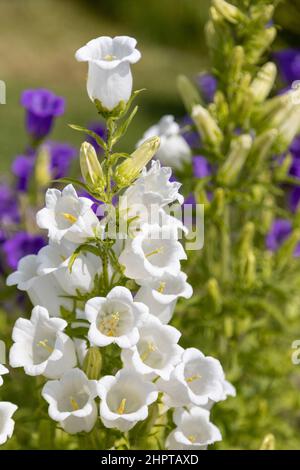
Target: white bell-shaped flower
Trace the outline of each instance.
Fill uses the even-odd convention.
[[[38,273],[42,275],[46,274],[53,273],[59,284],[69,295],[76,295],[78,291],[83,294],[89,292],[93,289],[94,285],[95,276],[101,272],[101,264],[98,257],[97,257],[91,253],[82,252],[76,259],[72,266],[71,272],[68,266],[71,256],[77,246],[62,240],[61,244],[55,243],[51,243],[40,250],[38,255],[39,261]]]
[[[0,365],[0,386],[4,385],[3,384],[3,380],[2,375],[8,374],[9,373],[8,369],[1,364]]]
[[[138,343],[132,348],[123,350],[121,356],[125,368],[136,370],[138,373],[146,375],[149,380],[158,376],[168,380],[175,365],[180,362],[183,350],[178,344],[181,333],[175,328],[168,325],[164,325],[154,316],[148,314],[147,318],[139,328],[139,333],[140,337]]]
[[[7,440],[9,438],[11,438],[14,430],[14,421],[12,418],[13,414],[14,414],[18,407],[15,405],[9,402],[0,402],[0,445],[4,444]]]
[[[180,271],[180,259],[186,259],[186,254],[181,244],[178,240],[178,232],[177,228],[169,225],[160,227],[158,224],[150,225],[145,223],[138,234],[132,239],[126,240],[125,247],[119,258],[119,262],[125,267],[125,275],[131,279],[140,280],[145,280],[154,278],[158,278],[168,273],[178,274]]]
[[[192,287],[186,282],[187,278],[186,273],[181,272],[176,275],[169,273],[164,274],[162,277],[152,280],[140,281],[141,287],[138,291],[135,297],[135,301],[140,301],[146,304],[149,309],[149,313],[157,317],[163,323],[168,323],[172,317],[177,300],[179,297],[183,297],[187,299],[192,296]]]
[[[142,303],[134,301],[131,292],[126,288],[121,286],[117,286],[110,291],[107,297],[96,297],[91,299],[86,303],[85,310],[86,317],[91,324],[88,334],[89,341],[93,344],[99,346],[106,346],[112,343],[116,343],[120,348],[128,348],[134,346],[139,339],[139,335],[138,328],[142,321],[145,315],[148,315],[148,308]]]
[[[98,394],[101,398],[100,411],[100,416],[103,423],[107,428],[116,428],[123,432],[127,431],[134,427],[137,422],[145,420],[148,415],[148,406],[156,401],[158,394],[155,385],[145,379],[143,376],[132,370],[122,369],[114,376],[104,376],[98,383]]]
[[[170,433],[166,440],[166,448],[169,450],[205,450],[207,446],[223,439],[218,428],[210,422],[210,416],[208,411],[201,408],[193,406],[187,410],[183,409],[176,409],[173,416],[174,423],[176,424],[176,428]]]
[[[126,36],[118,36],[113,38],[104,36],[90,41],[84,46],[77,51],[75,56],[78,61],[88,62],[89,68],[88,68],[87,91],[89,96],[92,101],[99,100],[103,107],[108,110],[112,110],[122,101],[126,103],[130,98],[132,91],[132,77],[130,65],[138,62],[141,56],[140,52],[135,48],[137,43],[136,39]]]
[[[13,367],[24,367],[26,374],[34,376],[43,375],[48,378],[58,378],[66,371],[74,367],[77,362],[74,343],[63,331],[67,327],[67,322],[59,318],[50,318],[47,310],[43,307],[37,306],[32,311],[30,320],[20,318],[17,320],[13,329],[12,338],[14,343],[10,350],[10,365]]]
[[[59,317],[61,307],[71,311],[73,307],[73,303],[72,299],[67,298],[67,293],[58,282],[53,273],[50,273],[46,275],[38,275],[39,263],[39,255],[27,255],[19,261],[17,270],[8,276],[7,281],[7,285],[17,285],[18,289],[22,291],[26,291],[33,305],[35,306],[39,305],[47,309],[51,317]]]
[[[144,134],[141,140],[136,145],[139,146],[146,140],[154,136],[160,137],[160,146],[156,154],[156,158],[164,165],[177,169],[181,169],[185,163],[189,163],[191,160],[191,149],[183,137],[180,133],[180,126],[175,121],[174,115],[167,115],[162,117],[158,123],[150,127]]]
[[[211,400],[215,402],[222,400],[224,395],[223,382],[224,384],[224,373],[220,362],[214,358],[205,355],[200,351],[194,348],[189,348],[184,351],[181,361],[174,369],[168,381],[161,379],[158,380],[157,385],[158,389],[166,394],[165,400],[165,404],[170,407],[175,407],[184,406],[192,404],[200,406],[205,405]]]
[[[71,434],[79,433],[83,431],[90,432],[96,423],[97,417],[97,407],[94,399],[97,395],[97,381],[88,379],[84,372],[76,368],[67,372],[58,380],[48,381],[43,388],[42,393],[43,398],[49,403],[48,413],[51,418],[59,423],[62,428],[67,432]]]
[[[63,237],[72,242],[79,244],[85,242],[87,238],[92,237],[100,230],[100,224],[97,217],[91,208],[93,201],[87,198],[78,196],[73,186],[70,184],[64,188],[62,192],[57,189],[48,189],[46,193],[46,207],[40,210],[37,214],[37,223],[40,228],[47,229],[50,240],[58,243]]]

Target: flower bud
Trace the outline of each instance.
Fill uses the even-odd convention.
[[[264,438],[260,447],[260,450],[275,450],[275,445],[276,443],[275,438],[273,434],[267,434]]]
[[[40,151],[38,153],[35,166],[35,180],[38,187],[46,187],[49,183],[51,181],[50,162],[50,157],[49,153],[46,148],[47,147],[42,147]]]
[[[257,63],[262,55],[268,48],[274,40],[277,32],[275,27],[272,27],[263,29],[259,34],[253,35],[253,37],[248,43],[246,49],[247,60],[252,64]]]
[[[279,269],[281,269],[288,264],[292,260],[294,253],[295,249],[297,246],[300,240],[300,229],[298,228],[293,230],[291,234],[288,238],[282,245],[279,249],[277,253],[277,265]]]
[[[85,142],[81,145],[80,154],[80,166],[82,175],[87,185],[95,189],[103,190],[105,186],[105,180],[101,165],[99,161],[95,150],[93,146],[89,142]]]
[[[293,157],[289,152],[278,165],[275,169],[274,176],[275,174],[275,179],[278,181],[284,181],[286,178],[288,174],[293,161]]]
[[[198,91],[194,85],[186,76],[182,75],[180,75],[177,79],[177,87],[182,100],[187,111],[189,114],[192,110],[193,106],[194,106],[201,103],[201,100],[200,95]]]
[[[245,18],[241,11],[235,6],[229,3],[224,0],[212,0],[212,4],[220,15],[229,22],[233,24],[236,24],[241,21]]]
[[[230,149],[229,154],[225,162],[222,166],[219,171],[218,178],[220,182],[227,184],[234,184],[240,173],[246,161],[248,155],[251,148],[252,142],[252,138],[248,135],[245,134],[238,137],[232,141]]]
[[[300,131],[300,105],[293,107],[291,111],[286,120],[281,123],[279,130],[280,140],[282,141],[283,149],[284,150],[289,147],[292,142],[296,136]]]
[[[223,136],[222,132],[217,124],[209,112],[205,108],[200,105],[195,105],[192,110],[192,117],[197,128],[197,129],[201,136],[204,142],[209,145],[214,147],[218,147],[223,140]]]
[[[90,347],[84,359],[83,368],[83,369],[87,376],[89,380],[98,380],[100,377],[100,375],[102,367],[102,357],[100,351],[98,347]]]
[[[160,141],[159,137],[153,137],[148,139],[138,148],[130,155],[132,156],[128,158],[116,168],[115,175],[115,180],[119,188],[120,187],[124,187],[128,185],[137,178],[141,171],[158,151],[160,145]]]
[[[260,103],[264,101],[268,96],[272,89],[276,78],[277,72],[276,66],[273,62],[268,62],[260,69],[256,77],[252,82],[250,87],[253,92],[255,101],[256,103]]]
[[[277,129],[271,129],[264,132],[255,139],[253,143],[251,151],[249,157],[249,163],[251,166],[251,170],[254,172],[260,169],[265,161],[270,155],[270,151],[272,147],[278,136],[278,132]]]

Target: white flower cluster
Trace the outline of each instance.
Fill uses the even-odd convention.
[[[175,407],[174,420],[176,427],[167,438],[166,447],[170,449],[204,449],[210,444],[221,439],[220,431],[210,422],[208,408],[235,391],[225,379],[223,369],[218,361],[192,348],[185,350],[178,344],[181,334],[175,327],[166,324],[171,320],[178,297],[191,298],[192,288],[187,282],[187,277],[181,270],[180,261],[187,257],[178,238],[180,226],[166,211],[167,206],[177,201],[182,205],[183,199],[178,191],[180,184],[170,181],[171,171],[155,160],[149,170],[144,169],[141,175],[124,193],[119,208],[119,217],[125,217],[135,225],[134,236],[114,241],[113,250],[123,275],[118,278],[110,262],[107,270],[109,286],[105,295],[96,295],[103,287],[104,260],[94,251],[105,242],[107,217],[100,221],[91,208],[91,200],[78,196],[71,184],[62,190],[48,189],[46,196],[46,207],[37,214],[37,222],[40,227],[48,230],[49,244],[36,255],[27,256],[20,261],[17,271],[9,276],[8,285],[17,284],[19,289],[27,291],[34,306],[30,320],[19,318],[13,330],[13,345],[10,351],[10,363],[12,367],[23,367],[27,375],[44,375],[48,380],[43,387],[42,395],[49,405],[49,414],[67,433],[90,432],[96,424],[98,414],[96,402],[100,399],[100,418],[105,428],[115,428],[123,432],[130,430],[140,421],[147,419],[149,406],[162,396],[161,410]],[[106,347],[112,344],[119,346],[123,368],[113,375],[105,375],[98,380],[91,380],[83,370],[82,363],[90,347],[98,347],[105,362]],[[155,223],[150,223],[147,211],[154,205],[157,213],[164,215]],[[71,332],[77,324],[86,328],[86,333],[78,337]],[[66,309],[77,314],[70,324],[62,314]],[[91,247],[86,251],[80,251],[69,268],[73,254],[80,246]],[[142,213],[137,210],[141,203],[145,209]]]
[[[4,401],[0,401],[0,445],[4,444],[7,440],[9,438],[12,436],[14,428],[14,420],[11,418],[17,409],[16,405],[9,402]],[[0,364],[0,388],[3,384],[3,380],[2,376],[9,372],[7,368]]]

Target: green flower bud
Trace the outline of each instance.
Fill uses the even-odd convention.
[[[267,434],[264,438],[260,447],[260,450],[275,450],[276,446],[276,443],[275,438],[273,434]]]
[[[245,163],[252,145],[252,140],[250,136],[245,134],[238,137],[232,141],[230,149],[229,154],[224,164],[220,168],[218,176],[218,180],[224,184],[230,185],[235,183]]]
[[[118,187],[123,187],[127,186],[138,177],[142,169],[143,169],[156,153],[159,147],[160,143],[159,137],[152,137],[144,142],[137,150],[130,155],[132,156],[128,158],[116,168],[115,175],[114,177]]]
[[[105,188],[105,179],[100,162],[99,162],[94,146],[87,142],[85,142],[81,145],[80,154],[80,166],[82,175],[87,185],[94,189],[97,189],[101,191]]]
[[[100,377],[100,375],[102,367],[102,357],[100,351],[98,347],[90,347],[85,357],[83,365],[83,369],[87,376],[90,380],[98,380]]]
[[[279,127],[279,133],[281,142],[282,140],[282,145],[284,150],[289,147],[291,143],[294,139],[296,135],[300,133],[300,105],[293,107],[286,120],[283,121]]]
[[[293,157],[289,152],[278,165],[275,169],[274,174],[276,180],[279,181],[284,181],[288,175],[291,166],[293,161]]]
[[[233,24],[237,24],[238,22],[242,21],[246,18],[245,17],[239,9],[235,6],[223,0],[212,0],[212,4],[220,15],[229,22]]]
[[[38,187],[46,187],[49,183],[51,181],[50,162],[50,157],[49,153],[46,148],[46,147],[43,146],[38,153],[35,166],[35,180]]]
[[[201,103],[201,99],[199,93],[197,89],[194,85],[186,76],[182,75],[180,75],[177,79],[177,87],[182,100],[185,107],[188,113],[191,113],[193,106],[194,106]]]
[[[239,89],[240,82],[241,78],[241,75],[245,57],[244,50],[242,46],[237,46],[233,48],[230,64],[229,76],[228,85],[228,93],[231,98],[235,96]]]
[[[258,62],[263,53],[267,50],[274,40],[277,32],[275,27],[271,27],[269,28],[265,28],[257,34],[252,37],[245,46],[247,59],[249,63],[254,64]]]
[[[217,124],[209,112],[205,108],[200,105],[195,105],[192,110],[192,117],[199,133],[205,143],[209,145],[214,147],[218,147],[223,140],[223,136],[222,132]]]
[[[267,98],[271,91],[274,85],[277,73],[277,69],[275,64],[271,62],[268,62],[260,69],[256,77],[252,82],[250,87],[253,93],[255,102],[257,103],[261,103]]]
[[[215,217],[222,217],[224,213],[225,203],[225,198],[224,189],[222,188],[217,188],[214,193],[214,198],[211,205],[211,212],[217,216]]]
[[[264,163],[270,156],[270,151],[278,136],[278,132],[275,128],[264,132],[255,139],[252,146],[248,161],[251,166],[251,172],[255,173],[256,171],[261,170]]]
[[[291,234],[288,238],[282,245],[279,249],[276,256],[277,260],[277,265],[279,269],[281,269],[285,267],[288,263],[290,263],[293,258],[294,251],[300,240],[300,228],[297,228],[293,230]]]

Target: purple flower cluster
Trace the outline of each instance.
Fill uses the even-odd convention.
[[[292,231],[292,225],[290,221],[285,219],[276,219],[273,223],[269,232],[266,237],[266,245],[267,249],[273,252],[277,251],[284,242],[290,235]],[[296,257],[300,256],[300,242],[296,248],[294,252],[294,256]]]
[[[279,69],[281,75],[284,81],[289,85],[298,80],[300,80],[300,49],[295,49],[289,48],[291,49],[285,49],[274,53],[274,57]]]

